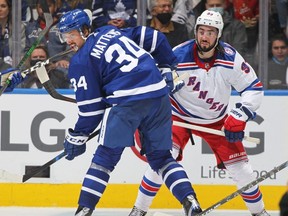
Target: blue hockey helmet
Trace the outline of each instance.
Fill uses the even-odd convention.
[[[91,11],[87,9],[83,10],[79,9],[75,9],[64,14],[60,19],[58,27],[60,32],[63,33],[69,32],[73,30],[77,30],[81,31],[83,26],[85,25],[89,28],[91,27],[92,17],[92,13]]]

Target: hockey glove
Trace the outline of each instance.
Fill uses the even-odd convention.
[[[174,83],[174,89],[170,92],[173,94],[181,89],[185,84],[184,80],[179,80],[175,82]],[[178,74],[177,75],[178,77]]]
[[[242,141],[244,137],[244,131],[246,124],[247,121],[254,118],[256,115],[256,113],[251,111],[240,103],[236,103],[236,108],[233,108],[230,112],[230,114],[224,123],[224,130],[225,136],[228,141],[234,143],[232,142]]]
[[[2,72],[1,73],[1,86],[3,86],[7,80],[7,79],[9,80],[9,84],[6,89],[5,92],[9,92],[13,91],[14,88],[24,80],[24,78],[20,71],[17,69],[13,68],[9,68]]]
[[[76,157],[82,154],[86,151],[86,142],[88,139],[88,135],[86,135],[80,132],[74,132],[70,127],[68,130],[68,134],[65,139],[64,144],[64,150],[66,153],[67,154],[66,159],[68,160],[72,160]]]
[[[172,94],[180,90],[185,84],[183,80],[180,80],[175,83],[174,82],[174,78],[175,80],[178,76],[178,75],[174,69],[169,65],[162,65],[158,67],[160,68],[159,69],[163,78],[165,81],[169,89]]]

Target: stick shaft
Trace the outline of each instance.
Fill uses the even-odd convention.
[[[173,121],[173,125],[182,127],[190,129],[213,134],[221,136],[225,136],[224,132],[220,130],[217,130],[209,128],[196,125],[188,124],[183,122]],[[252,137],[246,136],[244,136],[244,140],[255,143],[255,144],[259,144],[260,143],[260,139]]]
[[[31,54],[36,47],[41,41],[42,39],[46,34],[49,30],[50,28],[53,24],[53,18],[51,13],[50,15],[49,7],[46,0],[41,0],[43,1],[40,1],[43,12],[44,17],[46,25],[44,29],[41,32],[34,43],[32,45],[28,51],[25,54],[19,63],[16,68],[17,68],[21,69],[25,62]]]
[[[76,100],[72,98],[64,96],[64,95],[58,93],[52,83],[47,73],[46,69],[43,65],[40,67],[36,68],[36,73],[38,78],[43,86],[46,90],[52,97],[56,99],[65,101],[69,102],[76,103]]]
[[[29,57],[33,51],[41,41],[48,31],[53,24],[53,18],[51,14],[50,13],[49,8],[46,1],[42,1],[41,4],[43,8],[45,21],[46,25],[32,45],[29,49],[25,54],[21,60],[16,67],[17,68],[21,69],[25,62]],[[8,78],[5,83],[0,90],[0,97],[6,89],[10,83],[10,81]]]
[[[235,192],[229,195],[223,199],[219,201],[210,207],[209,207],[199,214],[197,216],[203,215],[207,215],[208,214],[213,210],[224,204],[237,196],[242,193],[254,186],[268,178],[274,174],[278,172],[288,166],[288,161],[285,162],[278,166],[273,169],[266,174],[249,183],[241,188]]]
[[[43,165],[37,169],[36,169],[32,172],[26,175],[23,175],[22,180],[23,184],[25,182],[40,172],[44,170],[51,165],[58,161],[65,156],[66,156],[66,152],[64,151],[52,159],[47,162]],[[90,134],[90,135],[87,141],[91,140],[93,138],[99,134],[100,133],[100,129],[99,129],[94,132],[95,133]]]
[[[67,97],[57,92],[50,79],[45,82],[41,84],[43,85],[43,86],[50,95],[55,99],[56,99],[68,102],[75,103],[76,103],[76,100],[73,98]]]
[[[176,77],[173,79],[174,83],[178,82],[180,80],[184,80],[189,77],[189,73],[185,73],[181,74],[181,75]]]
[[[23,175],[22,182],[26,182],[26,181],[34,176],[40,172],[44,170],[48,167],[53,164],[57,161],[59,160],[67,154],[64,152],[63,152],[61,153],[43,165],[37,169],[36,169],[32,172],[26,175]]]
[[[66,55],[72,52],[74,50],[70,49],[65,51],[64,51],[53,56],[46,60],[39,62],[30,68],[27,69],[23,71],[21,71],[21,74],[26,75],[35,71],[36,71],[36,69],[47,65],[56,58]]]

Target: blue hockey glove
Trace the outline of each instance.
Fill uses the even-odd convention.
[[[230,112],[230,114],[224,123],[224,130],[225,136],[228,141],[234,143],[232,142],[242,141],[244,137],[244,130],[246,126],[246,122],[250,120],[251,119],[255,118],[256,114],[257,113],[253,112],[246,107],[244,105],[243,107],[241,103],[236,103],[236,108],[233,108]]]
[[[174,79],[178,77],[178,75],[174,69],[169,65],[163,65],[159,66],[159,69],[163,78],[165,81],[169,89],[172,94],[180,90],[185,84],[183,80],[178,81],[175,83],[174,84]]]
[[[1,73],[1,87],[7,80],[7,79],[9,80],[9,84],[6,89],[5,92],[9,92],[13,91],[14,88],[24,80],[24,78],[20,71],[17,69],[13,68],[9,68],[2,72]]]
[[[69,128],[68,131],[68,133],[65,139],[64,144],[64,149],[67,155],[66,158],[68,160],[72,160],[76,157],[82,154],[86,151],[86,142],[88,139],[88,135],[86,135],[80,132],[74,132],[73,129]]]
[[[159,69],[161,73],[162,77],[165,81],[171,93],[173,91],[174,87],[173,77],[172,72],[171,66],[167,65],[163,65],[159,66]]]

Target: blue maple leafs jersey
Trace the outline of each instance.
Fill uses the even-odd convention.
[[[171,64],[176,59],[164,35],[161,33],[146,27],[139,27],[120,30],[111,26],[107,26],[97,29],[87,38],[86,42],[82,48],[78,50],[71,60],[68,75],[73,86],[79,111],[78,114],[78,120],[73,130],[89,134],[95,130],[102,118],[105,108],[127,102],[160,97],[168,93],[168,89],[155,63],[162,64]],[[166,55],[160,55],[160,49],[164,51]]]

